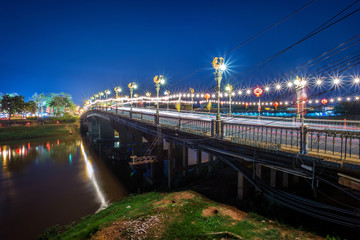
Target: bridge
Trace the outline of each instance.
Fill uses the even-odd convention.
[[[162,161],[167,160],[167,178],[169,187],[172,188],[174,175],[178,173],[186,176],[189,169],[188,148],[195,150],[195,173],[200,176],[204,169],[211,174],[214,164],[218,161],[224,162],[238,172],[238,199],[244,199],[249,183],[254,186],[257,192],[261,193],[279,203],[296,210],[323,219],[347,226],[360,227],[360,217],[358,204],[348,209],[330,205],[323,202],[307,199],[291,194],[286,190],[289,186],[289,178],[296,182],[303,181],[309,181],[311,190],[319,188],[319,184],[333,187],[346,199],[351,199],[358,203],[360,199],[360,181],[358,177],[360,172],[360,121],[318,120],[306,120],[302,122],[297,122],[292,119],[254,118],[223,116],[221,121],[217,120],[215,115],[190,111],[181,113],[173,111],[162,109],[157,113],[155,109],[111,106],[105,109],[89,109],[81,115],[81,131],[98,139],[113,139],[115,130],[119,132],[120,143],[124,137],[146,138],[150,142],[156,143],[152,154],[157,156],[158,162],[149,163],[151,167],[151,179],[156,180],[156,173],[162,172],[164,167]],[[205,154],[209,157],[205,162],[201,154]],[[164,145],[168,145],[164,153]]]

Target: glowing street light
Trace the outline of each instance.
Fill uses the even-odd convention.
[[[130,109],[132,112],[132,102],[133,94],[133,90],[137,88],[137,84],[134,82],[130,83],[128,85],[130,92],[130,105],[131,109]]]
[[[166,90],[164,93],[165,96],[169,96],[167,98],[167,110],[169,110],[169,99],[170,91]]]
[[[111,92],[112,91],[108,90],[103,91],[105,92],[106,99],[109,97],[107,96],[111,94]]]
[[[159,95],[160,85],[165,83],[165,80],[162,75],[158,75],[160,76],[155,76],[153,79],[154,82],[156,87],[157,97],[157,107],[156,111],[157,119],[156,124],[158,124],[159,118]]]
[[[191,88],[189,90],[191,93],[191,111],[193,111],[193,104],[194,90],[195,89]]]
[[[119,87],[115,87],[114,89],[116,96],[116,98],[117,100],[119,93],[123,90]]]
[[[231,106],[232,102],[231,98],[233,89],[233,86],[229,84],[227,84],[225,88],[225,89],[229,94],[229,113],[230,117],[232,115]]]
[[[334,78],[333,81],[334,85],[339,85],[340,83],[340,78]]]
[[[355,84],[356,84],[360,83],[360,78],[359,77],[355,77],[357,78],[353,78],[355,79],[353,80]]]
[[[301,117],[302,121],[304,117],[305,105],[305,101],[304,101],[306,97],[305,88],[306,84],[307,84],[306,80],[299,78],[301,77],[296,76],[296,78],[294,82],[297,95],[297,118],[300,119]],[[300,104],[301,102],[301,106],[300,108]],[[301,111],[300,109],[301,107]]]
[[[215,76],[215,80],[217,85],[215,89],[217,93],[217,111],[216,120],[219,121],[221,120],[220,111],[220,94],[222,75],[225,70],[226,70],[226,66],[224,63],[224,58],[220,57],[215,57],[212,62],[212,65],[215,70],[214,74]],[[220,132],[220,128],[218,128],[218,133]]]
[[[97,93],[99,94],[100,98],[101,101],[102,97],[103,95],[104,97],[104,93],[102,92]]]

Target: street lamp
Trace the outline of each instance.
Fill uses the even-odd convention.
[[[114,89],[116,96],[115,104],[116,106],[116,114],[118,111],[118,102],[117,101],[119,94],[122,90],[120,87],[115,87]]]
[[[297,76],[296,77],[294,83],[297,96],[297,118],[300,119],[300,117],[303,121],[304,116],[305,106],[305,102],[306,96],[305,87],[307,83],[305,79],[302,79]]]
[[[189,90],[191,93],[191,111],[193,111],[193,104],[194,90],[195,89],[191,88]]]
[[[150,92],[146,92],[146,96],[149,98],[151,97],[151,93]],[[148,106],[150,107],[151,99],[149,99],[149,102]]]
[[[114,90],[116,94],[116,98],[117,100],[119,93],[123,90],[119,87],[115,87]]]
[[[108,90],[103,91],[105,92],[106,99],[109,97],[107,96],[111,94],[111,92],[112,91]]]
[[[159,95],[160,85],[165,83],[165,80],[162,75],[158,75],[160,76],[155,76],[153,79],[154,82],[156,87],[157,95],[157,106],[156,113],[158,119],[159,113]]]
[[[167,101],[168,99],[167,104],[167,110],[169,110],[169,99],[170,91],[166,90],[164,93],[165,96],[167,96]]]
[[[224,58],[220,57],[215,57],[212,62],[212,65],[215,70],[214,72],[215,78],[216,83],[217,85],[215,89],[217,93],[217,107],[218,107],[217,111],[216,120],[219,121],[221,120],[220,113],[220,86],[222,78],[222,73],[226,70],[226,66],[224,63]]]
[[[227,84],[225,88],[225,89],[229,94],[229,103],[230,101],[229,106],[229,114],[231,117],[232,113],[231,108],[232,101],[231,99],[233,90],[233,86],[229,84]]]
[[[133,90],[137,88],[137,84],[134,82],[130,83],[129,82],[128,86],[130,90],[130,105],[131,109],[130,109],[132,112],[132,102]]]

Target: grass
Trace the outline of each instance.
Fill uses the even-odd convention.
[[[77,124],[57,124],[55,125],[32,126],[4,127],[0,128],[0,142],[12,140],[18,140],[34,138],[54,136],[65,135],[69,135],[70,130],[74,133],[79,132],[79,128]]]
[[[154,192],[135,196],[131,196],[120,202],[113,203],[110,207],[95,214],[84,218],[79,222],[64,227],[56,226],[49,229],[42,234],[40,239],[88,239],[92,237],[96,239],[102,239],[98,231],[104,232],[114,226],[113,222],[120,223],[135,221],[140,222],[144,221],[150,217],[158,215],[165,216],[159,226],[155,226],[139,239],[220,239],[224,237],[227,239],[263,239],[267,240],[288,239],[312,239],[318,236],[277,223],[255,214],[243,214],[243,218],[237,219],[228,214],[229,207],[209,200],[196,193],[187,191],[185,192],[164,194]],[[121,235],[115,236],[115,238],[128,239],[135,239],[134,231],[125,224],[126,228],[123,228]],[[219,209],[219,211],[209,215],[203,215],[203,209]],[[176,198],[183,193],[191,194],[192,198]],[[239,210],[232,210],[236,212]]]

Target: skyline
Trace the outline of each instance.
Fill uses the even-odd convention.
[[[5,93],[17,92],[29,99],[33,93],[64,92],[71,94],[75,103],[79,104],[98,91],[121,86],[126,95],[128,82],[138,82],[140,95],[148,91],[155,92],[153,77],[162,73],[168,81],[163,89],[182,90],[192,87],[197,90],[214,89],[213,68],[209,65],[189,77],[185,77],[211,61],[213,57],[221,56],[238,45],[305,5],[313,1],[282,1],[257,3],[251,2],[225,1],[221,3],[210,1],[206,4],[187,1],[179,3],[169,3],[165,1],[158,1],[135,3],[131,1],[109,1],[102,3],[95,1],[79,1],[75,3],[68,1],[38,1],[34,4],[23,1],[3,1],[0,10],[0,30],[4,35],[0,40],[0,78],[2,85],[0,92]],[[256,64],[296,42],[354,1],[330,1],[318,0],[270,30],[227,55],[226,60],[229,64],[229,71],[223,79],[223,83]],[[248,77],[241,76],[232,80],[233,85],[269,82],[293,68],[348,40],[357,35],[356,28],[360,21],[359,12],[355,14],[296,46],[263,68]],[[357,74],[359,68],[355,68],[346,73]],[[348,50],[352,52],[360,48],[355,46]],[[356,3],[351,10],[357,9],[360,5]],[[345,51],[342,56],[350,54]]]

